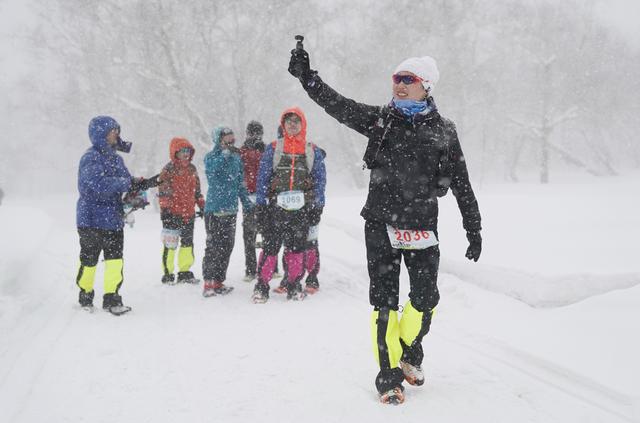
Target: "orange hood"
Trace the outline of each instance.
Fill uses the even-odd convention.
[[[301,109],[297,107],[293,107],[285,110],[280,117],[280,123],[283,129],[284,139],[284,152],[291,154],[304,154],[305,152],[307,123],[306,118]],[[291,113],[296,114],[301,120],[301,130],[296,136],[292,136],[287,133],[284,124],[284,117]]]
[[[170,158],[172,162],[177,163],[179,162],[176,157],[176,153],[183,148],[187,148],[191,149],[191,153],[189,157],[189,162],[192,160],[195,150],[193,146],[187,139],[183,138],[176,137],[171,140],[170,145]]]

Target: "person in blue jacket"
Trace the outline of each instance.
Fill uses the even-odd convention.
[[[238,209],[238,197],[241,201],[244,211],[249,211],[252,207],[244,180],[243,167],[239,151],[235,146],[235,135],[229,127],[219,126],[214,129],[212,135],[213,149],[204,157],[205,171],[208,183],[208,188],[205,206],[205,224],[207,233],[205,255],[203,260],[204,296],[225,295],[232,291],[233,287],[224,285],[230,258],[235,242],[236,221]]]
[[[105,262],[103,308],[115,314],[121,314],[131,309],[123,305],[119,290],[123,281],[123,228],[124,224],[123,193],[145,190],[157,184],[157,176],[149,179],[139,178],[132,178],[121,157],[116,151],[130,152],[131,144],[120,138],[120,127],[116,120],[107,116],[97,116],[90,121],[88,133],[92,145],[84,154],[79,163],[78,182],[79,198],[77,202],[76,218],[80,244],[80,263],[75,283],[80,287],[79,302],[82,307],[92,308],[94,295],[93,287],[98,260],[102,251]]]

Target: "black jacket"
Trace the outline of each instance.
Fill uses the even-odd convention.
[[[463,226],[468,233],[481,231],[481,219],[477,201],[471,187],[464,158],[453,122],[441,117],[430,98],[430,104],[434,110],[424,115],[416,115],[411,121],[394,109],[387,106],[380,107],[358,103],[339,94],[315,75],[302,85],[311,98],[335,119],[369,138],[368,144],[364,159],[367,166],[371,170],[368,197],[361,214],[365,219],[387,223],[398,229],[414,229],[437,230],[438,205],[437,197],[445,194],[449,186],[455,196],[463,218]]]

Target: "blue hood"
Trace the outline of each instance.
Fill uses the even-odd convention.
[[[220,141],[222,137],[223,136],[234,132],[229,127],[223,126],[218,126],[216,127],[215,127],[211,134],[212,141],[213,145],[213,151],[219,150],[220,148]]]
[[[114,118],[107,116],[98,116],[93,118],[90,122],[88,130],[90,139],[93,146],[102,151],[107,151],[111,149],[107,143],[106,136],[113,129],[120,129],[120,126]],[[131,143],[124,141],[122,138],[118,137],[118,141],[115,148],[116,150],[128,153],[131,148]]]

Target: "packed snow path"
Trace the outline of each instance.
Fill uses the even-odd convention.
[[[267,305],[253,305],[249,299],[253,285],[241,281],[243,262],[240,224],[227,282],[237,289],[226,297],[202,298],[200,286],[163,286],[160,282],[159,217],[149,210],[138,213],[136,227],[126,230],[124,301],[135,309],[126,316],[116,317],[98,310],[91,315],[76,306],[77,290],[73,282],[78,249],[72,206],[61,200],[44,213],[25,204],[0,206],[2,229],[19,246],[4,258],[0,303],[0,422],[88,422],[347,421],[388,422],[402,418],[446,422],[635,422],[639,417],[638,389],[629,388],[627,372],[638,374],[638,346],[623,337],[638,333],[637,305],[640,287],[611,292],[564,307],[540,309],[458,279],[466,263],[443,255],[440,283],[442,300],[425,343],[427,383],[422,388],[407,387],[407,403],[397,407],[378,404],[373,381],[377,371],[370,347],[368,291],[361,223],[356,212],[346,216],[336,208],[328,208],[321,231],[321,292],[302,302],[287,302],[284,296],[273,293]],[[199,274],[205,232],[200,222],[196,231],[196,250],[200,256],[194,269]],[[493,278],[486,265],[477,267],[476,279]],[[20,223],[30,226],[30,236],[19,238]],[[612,376],[610,360],[617,361],[618,380]],[[102,293],[100,270],[96,279],[97,299]],[[584,317],[606,307],[599,320]],[[607,358],[608,350],[629,350]],[[613,327],[612,322],[624,322],[623,327]]]

